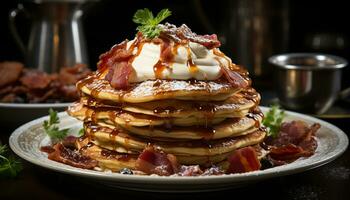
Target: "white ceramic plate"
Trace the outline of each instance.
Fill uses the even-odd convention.
[[[0,120],[2,124],[2,125],[6,125],[8,127],[15,128],[25,123],[46,115],[48,114],[48,110],[51,108],[58,111],[63,111],[72,103],[34,103],[36,104],[28,103],[0,103]]]
[[[308,158],[298,160],[290,164],[259,171],[239,174],[213,176],[191,177],[170,177],[150,176],[128,175],[123,175],[116,173],[99,172],[91,170],[86,170],[73,167],[47,159],[47,154],[40,151],[40,145],[44,145],[49,141],[42,129],[42,122],[48,117],[43,117],[28,123],[20,127],[11,134],[9,141],[11,149],[18,155],[24,159],[34,164],[53,170],[90,179],[89,181],[94,180],[104,184],[120,188],[145,191],[170,192],[186,192],[216,190],[224,189],[232,187],[236,187],[256,181],[274,177],[297,173],[317,167],[327,163],[333,160],[342,154],[346,149],[348,145],[348,139],[344,132],[330,123],[305,115],[292,112],[286,112],[286,121],[296,119],[305,121],[310,124],[317,122],[321,124],[321,129],[317,132],[318,146],[315,154]],[[70,117],[65,113],[60,113],[61,124],[61,128],[74,128],[76,133],[81,128],[82,123]],[[268,108],[261,107],[266,112]]]

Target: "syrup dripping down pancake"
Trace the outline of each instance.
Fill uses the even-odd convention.
[[[99,167],[103,170],[109,170],[117,172],[124,168],[128,168],[134,170],[135,170],[137,157],[138,155],[119,153],[115,151],[106,149],[96,145],[90,143],[88,138],[84,138],[83,140],[77,140],[76,146],[80,151],[83,155],[88,156],[98,161]],[[200,165],[206,165],[215,164],[219,166],[223,169],[227,169],[229,164],[226,159],[233,153],[229,152],[227,153],[211,156],[182,156],[180,155],[176,156],[179,163],[186,165],[193,165],[194,163]],[[264,151],[262,154],[259,149],[258,155],[260,159],[265,156]]]
[[[76,141],[76,146],[80,153],[93,159],[98,161],[98,165],[103,171],[106,170],[110,170],[115,172],[119,171],[124,168],[135,169],[136,162],[138,155],[120,153],[106,149],[100,147],[90,142],[88,138],[82,138]]]
[[[118,108],[111,109],[107,108],[93,108],[85,106],[80,103],[75,103],[69,107],[68,111],[69,115],[83,121],[84,119],[90,121],[105,121],[110,124],[115,124],[123,126],[162,126],[160,125],[169,126],[199,126],[197,125],[205,126],[217,124],[223,121],[228,117],[225,116],[215,116],[214,112],[214,116],[202,115],[193,116],[190,115],[186,117],[177,118],[169,117],[159,117],[125,111]],[[243,110],[233,113],[231,113],[229,117],[236,117],[236,118],[245,116],[248,112],[248,110]]]
[[[78,89],[83,93],[93,97],[94,98],[102,100],[107,100],[115,102],[122,102],[137,103],[153,101],[157,100],[170,99],[192,100],[203,101],[222,101],[233,95],[241,90],[241,88],[233,88],[228,82],[212,81],[200,81],[168,80],[150,80],[134,84],[127,90],[118,90],[111,87],[110,83],[94,74],[85,78],[77,83]]]
[[[188,126],[184,127],[168,124],[161,126],[132,126],[130,121],[126,121],[118,117],[113,116],[112,119],[105,118],[99,119],[100,116],[97,114],[92,118],[84,118],[84,122],[91,122],[91,121],[100,125],[108,127],[112,129],[117,128],[122,128],[127,131],[139,136],[149,138],[160,139],[158,138],[171,139],[180,139],[193,140],[204,139],[208,140],[215,139],[238,136],[247,134],[253,130],[259,129],[262,118],[259,114],[251,114],[251,113],[245,117],[241,118],[229,118],[218,124],[210,126]],[[148,123],[152,123],[148,120],[142,121],[138,121],[134,122],[134,124],[138,123],[138,125]],[[162,123],[165,121],[160,121],[158,122]]]
[[[239,93],[235,94],[224,101],[207,102],[193,101],[176,100],[172,99],[155,101],[140,103],[124,103],[122,104],[113,102],[99,101],[90,97],[86,96],[81,98],[81,103],[90,107],[103,107],[110,108],[111,110],[119,108],[130,112],[169,118],[169,117],[182,118],[187,118],[191,117],[202,118],[205,116],[211,118],[227,118],[242,117],[247,114],[247,110],[255,106],[260,100],[260,95],[256,91],[251,88],[249,91],[242,91]]]
[[[260,143],[264,138],[266,134],[264,131],[257,130],[245,135],[234,137],[208,141],[200,140],[188,142],[189,141],[156,141],[138,137],[119,130],[117,131],[106,127],[102,127],[98,125],[90,124],[85,124],[85,130],[88,137],[92,139],[92,143],[104,148],[112,150],[117,150],[120,146],[128,151],[120,153],[129,153],[140,152],[150,144],[163,151],[169,153],[176,155],[183,155],[187,156],[191,155],[198,156],[211,156],[219,154],[227,153],[239,148]]]
[[[106,168],[117,170],[127,166],[129,168],[133,169],[135,160],[140,152],[149,145],[151,145],[162,151],[172,154],[176,156],[180,164],[203,165],[214,164],[224,160],[236,149],[260,143],[265,136],[265,132],[260,131],[256,131],[248,135],[239,137],[207,142],[199,141],[194,143],[180,142],[175,141],[171,142],[160,142],[152,143],[149,141],[121,133],[121,134],[110,136],[112,130],[104,128],[91,132],[90,126],[86,126],[87,136],[77,141],[77,146],[80,151],[106,165],[113,165]],[[101,149],[105,149],[108,153],[103,153]],[[112,143],[108,138],[114,138]],[[122,149],[126,149],[126,151],[119,151]]]
[[[101,125],[111,127],[109,128],[121,127],[131,133],[138,135],[142,137],[153,138],[181,139],[195,140],[202,139],[210,140],[213,139],[219,139],[229,137],[233,137],[246,134],[253,129],[259,129],[260,123],[262,119],[260,115],[254,115],[254,117],[248,117],[227,119],[220,123],[210,127],[200,126],[191,126],[183,127],[177,126],[167,127],[163,126],[141,127],[131,126],[127,124],[115,124],[114,122],[98,120],[97,123]]]

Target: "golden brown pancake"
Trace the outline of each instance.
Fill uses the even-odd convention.
[[[220,117],[230,118],[237,117],[242,117],[247,114],[247,110],[255,106],[260,100],[260,96],[254,89],[250,89],[249,93],[245,91],[240,92],[233,95],[224,101],[206,102],[208,101],[188,101],[172,99],[163,100],[140,103],[124,103],[122,104],[113,102],[101,101],[92,98],[87,96],[81,98],[81,103],[90,107],[106,107],[112,110],[117,108],[125,110],[134,113],[138,113],[160,117],[170,117],[183,118],[194,117],[201,118],[205,115],[210,115],[211,118]]]
[[[104,121],[110,124],[117,124],[123,126],[159,126],[163,125],[186,126],[194,126],[198,125],[207,126],[211,124],[217,124],[225,120],[227,118],[224,116],[220,116],[218,117],[205,115],[199,116],[191,116],[179,118],[174,118],[170,117],[166,118],[157,117],[153,116],[125,111],[118,108],[111,109],[109,108],[93,108],[85,106],[80,103],[74,103],[69,107],[68,111],[69,115],[74,117],[80,120],[95,121]],[[242,117],[248,113],[248,110],[243,110],[235,114],[238,118],[242,114]]]
[[[109,170],[117,172],[124,168],[135,169],[135,166],[138,155],[128,154],[124,154],[108,150],[95,145],[90,144],[88,137],[83,140],[80,139],[76,141],[76,146],[83,155],[88,156],[93,159],[98,161],[98,165],[103,171],[105,170]]]
[[[102,170],[106,170],[119,171],[124,168],[135,169],[136,161],[138,154],[127,154],[119,153],[115,151],[108,150],[96,145],[87,145],[90,140],[86,138],[82,140],[77,140],[76,145],[77,147],[83,155],[89,156],[95,160],[99,161],[99,166]],[[193,165],[194,163],[200,165],[208,165],[215,164],[219,166],[223,169],[227,169],[230,163],[226,159],[234,152],[230,152],[211,156],[195,156],[191,155],[191,156],[180,155],[176,156],[179,163],[186,165]],[[258,152],[259,154],[258,158],[260,159],[265,156],[266,152]]]
[[[115,151],[108,150],[96,145],[87,145],[90,139],[86,138],[86,139],[78,141],[76,143],[77,148],[81,149],[80,151],[83,155],[88,156],[98,161],[98,166],[103,170],[109,170],[117,172],[124,168],[128,168],[134,170],[136,166],[136,162],[138,154],[127,154],[119,153]],[[177,156],[177,161],[182,164],[192,165],[196,164],[201,165],[209,165],[220,162],[221,165],[225,166],[228,164],[224,161],[232,152],[211,156]]]
[[[118,126],[122,127],[126,130],[132,133],[143,137],[154,138],[161,138],[184,139],[193,139],[191,140],[207,138],[208,139],[217,139],[242,135],[249,133],[253,129],[258,129],[262,119],[260,115],[255,115],[255,119],[250,117],[238,118],[227,119],[224,121],[211,127],[203,127],[193,126],[183,127],[175,126],[167,128],[168,127],[153,126],[155,127],[140,127],[118,124]],[[108,121],[98,121],[98,124],[109,127],[114,128],[116,125]]]
[[[83,154],[99,161],[99,167],[117,171],[126,167],[134,170],[136,160],[139,153],[143,151],[143,149],[149,145],[151,145],[158,149],[167,153],[170,153],[176,156],[180,164],[199,165],[209,165],[223,161],[236,149],[260,143],[265,136],[265,132],[257,131],[248,135],[239,137],[212,141],[198,141],[194,143],[182,142],[159,142],[153,143],[143,139],[135,137],[122,133],[114,136],[110,136],[110,130],[103,128],[97,131],[92,132],[88,125],[86,128],[87,132],[87,137],[77,140],[76,145],[77,147]]]
[[[122,102],[137,103],[153,101],[157,100],[170,99],[192,100],[203,101],[222,101],[233,95],[241,90],[241,88],[233,88],[228,82],[208,81],[196,81],[174,80],[150,80],[133,84],[129,90],[117,90],[111,87],[110,83],[94,74],[78,82],[77,85],[78,89],[84,93],[97,99],[103,100],[107,100],[115,102]]]
[[[154,141],[152,140],[139,138],[123,132],[116,133],[111,129],[104,127],[99,127],[95,125],[87,124],[85,128],[86,133],[90,139],[91,138],[93,143],[101,147],[112,150],[120,152],[119,147],[124,150],[120,153],[131,153],[142,152],[142,150],[150,144],[163,151],[169,153],[176,155],[191,156],[189,155],[202,156],[211,156],[225,153],[230,152],[236,149],[255,144],[259,143],[263,140],[265,136],[265,132],[257,130],[249,134],[237,137],[214,140],[205,141],[201,140],[188,142],[189,141]]]

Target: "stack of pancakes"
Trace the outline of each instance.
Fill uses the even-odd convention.
[[[258,107],[260,96],[252,87],[240,88],[234,87],[226,81],[221,79],[213,81],[183,80],[150,80],[131,84],[127,90],[114,89],[105,78],[108,70],[97,72],[78,82],[77,86],[82,95],[80,101],[71,106],[67,111],[70,115],[84,122],[85,135],[77,141],[77,146],[81,153],[99,161],[100,168],[116,171],[126,168],[135,169],[138,156],[145,148],[151,146],[160,151],[176,156],[178,163],[185,165],[199,165],[205,167],[222,163],[237,149],[258,144],[262,142],[266,134],[260,126],[263,116]]]

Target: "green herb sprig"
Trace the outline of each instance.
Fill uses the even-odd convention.
[[[270,109],[266,114],[264,119],[262,123],[267,129],[267,135],[274,138],[278,136],[280,128],[281,125],[285,116],[285,112],[283,110],[282,111],[278,105],[272,105]]]
[[[0,177],[4,177],[11,178],[16,177],[21,170],[23,169],[21,162],[13,156],[8,156],[8,149],[7,145],[0,145]]]
[[[133,22],[137,23],[135,24],[140,24],[137,28],[137,30],[141,32],[144,36],[150,39],[154,38],[160,35],[161,29],[158,25],[158,24],[171,15],[171,11],[167,9],[163,9],[158,13],[156,17],[154,17],[152,12],[149,9],[146,8],[137,10],[133,17]]]
[[[62,140],[67,136],[69,129],[61,129],[61,131],[57,125],[60,123],[58,116],[57,115],[57,111],[55,111],[52,109],[50,109],[49,112],[49,120],[45,120],[43,124],[44,129],[48,136],[54,141],[58,141]]]

